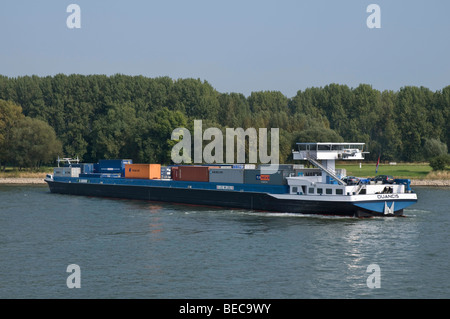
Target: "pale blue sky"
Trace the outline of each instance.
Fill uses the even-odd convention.
[[[45,0],[41,1],[1,0],[0,5],[0,74],[12,77],[35,74],[40,76],[53,75],[58,73],[143,75],[149,77],[168,76],[175,79],[192,77],[206,80],[220,92],[237,92],[249,95],[252,91],[277,90],[292,98],[298,90],[335,83],[356,87],[361,83],[367,83],[380,90],[396,90],[406,85],[426,86],[435,92],[450,84],[450,1],[444,0],[414,1],[382,0],[309,0],[305,1],[283,0],[274,1],[262,0],[199,0],[145,1]],[[67,7],[72,2],[81,7],[81,29],[70,29],[66,27]],[[373,2],[381,7],[381,29],[368,29],[366,7]]]

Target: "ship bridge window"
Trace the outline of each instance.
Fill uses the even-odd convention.
[[[291,194],[295,194],[302,195],[306,194],[306,186],[302,186],[298,187],[296,186],[292,186],[291,189]]]
[[[326,190],[326,194],[331,195],[332,193],[332,189],[327,188]]]
[[[343,189],[336,189],[336,195],[343,195]]]
[[[321,188],[317,188],[317,193],[319,194],[323,194],[323,189]]]
[[[332,146],[330,145],[325,145],[319,144],[318,146],[317,144],[317,149],[323,151],[327,151],[331,150]]]
[[[309,188],[308,191],[309,194],[314,194],[314,188]]]

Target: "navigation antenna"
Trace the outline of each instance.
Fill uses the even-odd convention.
[[[58,166],[59,167],[60,167],[59,163],[62,162],[68,162],[66,163],[70,165],[76,162],[78,165],[79,161],[78,155],[76,159],[70,158],[62,158],[62,159],[58,156],[57,160]]]

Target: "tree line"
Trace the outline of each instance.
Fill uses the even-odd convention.
[[[55,157],[62,152],[62,144],[58,139],[53,128],[49,126],[46,122],[38,119],[25,116],[22,112],[22,108],[10,101],[5,101],[0,99],[0,170],[6,170],[6,164],[12,164],[20,168],[38,168],[42,165],[54,161]]]
[[[58,154],[70,157],[77,156],[84,161],[93,162],[103,158],[130,158],[137,162],[170,163],[170,152],[175,142],[171,140],[171,132],[178,127],[193,129],[193,120],[202,120],[204,129],[215,126],[225,132],[225,128],[280,128],[280,162],[291,162],[291,151],[297,142],[365,142],[367,147],[369,160],[376,160],[381,153],[381,160],[396,161],[425,161],[448,152],[450,141],[450,85],[434,92],[424,87],[406,86],[396,91],[379,91],[364,83],[353,89],[340,83],[300,90],[290,99],[278,91],[265,91],[253,92],[247,97],[240,93],[222,93],[213,88],[209,82],[196,79],[174,79],[167,77],[150,78],[142,76],[112,75],[67,75],[59,74],[54,76],[25,76],[13,78],[0,76],[0,157],[0,163],[20,166],[35,165],[51,161],[49,157]],[[48,130],[54,131],[56,138],[41,137],[49,143],[44,146],[48,151],[47,157],[40,153],[23,153],[39,142],[31,139]],[[13,120],[8,119],[7,112],[14,112]],[[25,142],[26,126],[30,141]],[[25,144],[19,147],[18,140]],[[15,107],[15,111],[4,110]]]

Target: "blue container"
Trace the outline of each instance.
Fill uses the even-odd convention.
[[[83,173],[85,174],[80,174],[79,177],[88,177],[92,178],[96,177],[94,178],[98,178],[102,175],[99,173]]]
[[[128,159],[111,159],[107,160],[99,160],[99,165],[98,172],[102,173],[113,174],[121,174],[123,177],[125,174],[125,165],[128,164],[132,164],[132,160]]]
[[[111,174],[109,173],[107,174],[100,174],[100,177],[103,178],[118,178],[122,177],[122,174],[120,173],[115,173],[117,174],[111,173]]]
[[[99,172],[104,173],[120,173],[125,169],[117,168],[113,168],[109,167],[107,168],[101,168],[100,167]]]
[[[99,168],[102,169],[106,169],[110,168],[117,169],[123,169],[125,168],[125,164],[132,164],[132,160],[126,159],[112,159],[110,160],[99,160]]]
[[[86,174],[93,173],[94,169],[94,164],[90,163],[82,163],[80,167],[81,167],[81,173]]]
[[[171,167],[165,166],[161,166],[161,178],[164,179],[170,179],[171,177]]]

